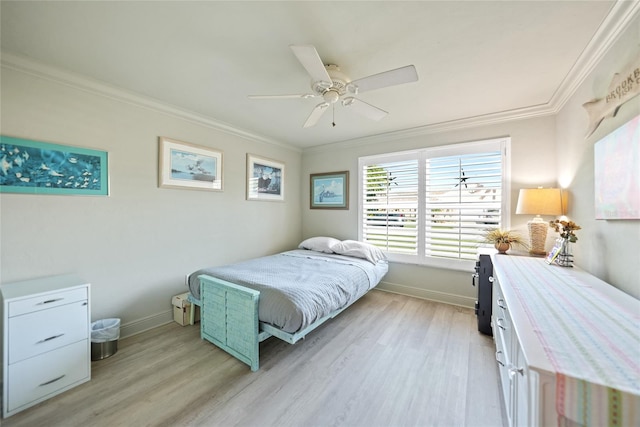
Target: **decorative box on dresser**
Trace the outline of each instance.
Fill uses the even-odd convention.
[[[73,275],[61,275],[0,285],[2,298],[1,313],[3,335],[2,344],[2,377],[3,381],[2,416],[7,417],[91,379],[90,362],[90,284]]]
[[[509,426],[569,426],[640,425],[640,301],[578,268],[568,268],[547,264],[544,258],[494,254],[491,258],[494,273],[492,319],[498,366]]]

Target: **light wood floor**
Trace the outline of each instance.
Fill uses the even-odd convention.
[[[7,426],[316,426],[504,426],[493,340],[477,332],[475,317],[472,310],[373,290],[337,317],[311,333],[305,340],[292,346],[272,337],[260,345],[261,369],[253,374],[248,367],[199,337],[199,325],[183,327],[173,323],[119,341],[119,351],[111,358],[93,362],[91,381],[2,421]]]

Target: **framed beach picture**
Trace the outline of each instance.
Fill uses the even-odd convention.
[[[284,201],[284,180],[285,166],[283,163],[273,160],[247,153],[247,200],[259,200],[280,201]]]
[[[341,171],[339,172],[319,173],[310,175],[310,209],[348,209],[348,205],[349,171]]]
[[[92,195],[109,196],[108,153],[103,151],[4,136],[0,136],[0,193],[8,193],[70,195]]]
[[[166,188],[179,188],[214,191],[223,191],[222,152],[217,150],[171,139],[164,137],[159,137],[159,186]]]

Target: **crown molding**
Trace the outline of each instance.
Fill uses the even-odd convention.
[[[130,91],[125,90],[72,72],[54,67],[8,52],[2,52],[0,56],[0,63],[3,68],[31,75],[38,78],[74,88],[79,90],[127,104],[161,113],[192,123],[220,131],[224,133],[252,141],[276,146],[301,153],[301,149],[245,130],[239,129],[226,123],[186,110],[156,99]]]
[[[485,126],[503,123],[511,121],[528,119],[555,114],[547,103],[541,105],[471,117],[396,131],[358,138],[340,141],[328,144],[320,145],[304,149],[304,153],[311,153],[335,150],[338,148],[347,148],[360,147],[367,145],[387,142],[391,140],[400,140],[466,129],[468,128]]]

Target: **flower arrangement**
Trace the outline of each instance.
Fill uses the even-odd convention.
[[[573,243],[577,241],[578,239],[574,232],[582,228],[572,221],[561,221],[556,219],[555,221],[550,221],[549,226],[555,230],[555,231],[560,233],[560,237],[569,241]]]
[[[503,244],[507,244],[511,245],[514,244],[522,246],[526,248],[528,247],[527,241],[517,232],[511,230],[487,229],[483,237],[483,241],[489,243],[493,243],[494,245]]]

